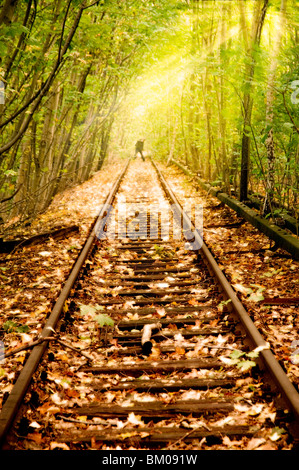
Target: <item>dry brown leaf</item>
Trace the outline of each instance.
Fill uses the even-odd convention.
[[[130,412],[132,413],[129,413],[127,421],[128,423],[139,426],[144,426],[144,422],[142,420],[140,415],[135,415],[134,412]]]
[[[246,448],[246,450],[252,450],[257,448],[266,442],[267,441],[263,438],[254,438],[250,440]]]
[[[59,449],[66,450],[70,450],[70,448],[66,445],[68,444],[62,443],[61,443],[53,441],[53,442],[50,443],[50,450]]]
[[[161,351],[159,347],[153,347],[151,353],[149,357],[149,359],[156,359],[160,357],[161,353]]]
[[[80,393],[77,391],[73,389],[67,389],[65,393],[66,393],[66,395],[70,398],[78,398],[80,397]]]
[[[157,307],[156,312],[160,318],[164,317],[166,314],[165,309],[163,308],[158,308]]]
[[[47,413],[51,413],[55,414],[60,412],[61,410],[61,408],[56,406],[53,406],[53,404],[49,402],[48,402],[46,403],[45,403],[41,406],[37,408],[37,411],[41,414],[43,415]]]
[[[42,442],[42,434],[38,432],[34,432],[36,433],[30,433],[27,435],[27,439],[34,441],[37,444],[41,444]]]
[[[176,347],[175,352],[180,355],[184,355],[185,353],[185,349],[181,347]]]

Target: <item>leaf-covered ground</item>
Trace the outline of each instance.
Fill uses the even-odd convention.
[[[80,185],[70,189],[55,197],[48,210],[34,221],[30,227],[22,230],[20,227],[15,234],[15,238],[28,237],[53,230],[58,227],[78,224],[81,228],[77,234],[62,240],[57,240],[50,238],[41,243],[17,248],[9,254],[0,253],[0,276],[1,280],[0,291],[0,327],[1,335],[0,340],[4,341],[5,350],[11,350],[36,339],[43,327],[45,321],[84,243],[87,234],[105,199],[109,190],[123,167],[123,162],[112,162],[88,181]],[[26,356],[25,352],[15,357],[10,368],[0,366],[0,377],[1,401],[5,393],[11,390],[18,371]]]
[[[196,185],[175,167],[166,167],[159,165],[182,203],[190,199],[203,206],[203,229],[204,239],[223,271],[247,309],[259,330],[270,344],[277,358],[294,384],[299,388],[299,332],[298,305],[266,305],[261,302],[266,298],[297,298],[297,303],[299,296],[299,262],[295,260],[286,252],[280,249],[273,252],[270,248],[275,244],[246,221],[235,228],[228,225],[242,220],[233,210],[221,204],[219,200],[206,192]]]
[[[41,244],[20,248],[8,255],[1,255],[1,331],[6,350],[11,350],[36,339],[53,304],[76,258],[91,224],[96,216],[108,190],[123,167],[124,161],[106,167],[89,181],[56,197],[47,212],[34,222],[27,235],[43,232],[61,225],[80,224],[80,233],[62,241],[50,239]],[[299,296],[298,275],[298,263],[280,250],[272,253],[268,239],[247,223],[234,228],[222,226],[240,220],[232,210],[218,205],[219,201],[194,188],[182,173],[173,167],[167,168],[160,164],[162,170],[182,203],[189,199],[204,206],[204,238],[265,338],[269,341],[278,359],[295,385],[299,383],[298,364],[292,346],[298,337],[298,323],[295,306],[266,306],[261,303],[263,298],[279,295],[286,297]],[[59,411],[61,405],[66,403],[69,407],[93,398],[97,395],[87,375],[79,371],[72,373],[70,367],[77,366],[86,362],[86,358],[68,349],[60,343],[51,345],[61,363],[47,361],[49,387],[43,390],[43,383],[38,384],[39,415],[50,416]],[[216,449],[267,449],[288,448],[278,429],[270,440],[266,434],[257,438],[232,441],[227,437]],[[5,365],[0,365],[0,400],[12,389],[16,377],[27,355],[25,350],[7,359]],[[82,311],[82,321],[78,322],[79,334],[77,339],[72,339],[66,333],[61,339],[79,350],[85,349],[92,335],[97,335],[93,315]],[[274,419],[273,410],[270,403],[267,407],[241,406],[236,412],[239,421],[242,414],[245,423],[253,417],[261,422]],[[39,448],[44,445],[36,416],[32,415],[30,421],[29,449]],[[133,399],[132,392],[110,392],[101,393],[101,401],[121,403]],[[132,428],[142,425],[140,416],[131,414],[125,424],[120,422],[110,423],[117,429],[123,428],[125,434],[128,427]],[[104,249],[98,253],[100,267],[95,274],[95,280],[102,277],[103,272],[109,272],[109,259]],[[259,391],[254,388],[252,378],[237,385],[245,389],[248,402]],[[60,423],[61,431],[72,429],[72,418],[63,418]],[[187,433],[198,426],[198,422],[187,419],[184,423]],[[69,448],[64,442],[47,442],[49,448]],[[105,426],[99,418],[94,418],[92,425]],[[135,181],[131,191],[139,191]],[[175,397],[164,396],[165,403]],[[145,393],[142,399],[147,401],[151,398]],[[193,398],[183,392],[183,399]],[[196,392],[197,396],[204,396],[206,392]],[[163,308],[158,315],[163,319]],[[85,417],[80,416],[83,426]],[[189,373],[191,379],[196,372]],[[148,177],[144,171],[144,180]],[[34,393],[30,399],[34,401]]]

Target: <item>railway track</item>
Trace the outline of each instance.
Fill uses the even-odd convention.
[[[282,448],[294,449],[298,445],[299,395],[272,354],[267,343],[259,333],[206,246],[154,163],[133,161],[127,165],[116,181],[35,346],[32,350],[10,394],[4,403],[0,417],[0,434],[2,449],[166,449],[255,448],[279,440]]]

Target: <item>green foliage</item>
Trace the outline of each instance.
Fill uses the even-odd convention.
[[[91,316],[94,321],[101,327],[108,326],[113,327],[114,325],[114,321],[107,315],[102,313],[98,314],[98,311],[102,310],[103,307],[102,307],[98,305],[93,306],[89,305],[85,305],[81,304],[80,307],[80,311],[81,315],[87,315]]]
[[[256,347],[256,348],[248,353],[246,353],[240,350],[233,350],[228,358],[224,358],[225,362],[230,365],[234,365],[242,371],[246,371],[257,365],[256,363],[258,358],[261,351],[266,350],[270,348],[269,343],[265,343],[264,345]]]
[[[106,326],[110,326],[112,327],[114,326],[114,322],[108,315],[104,314],[98,314],[100,315],[96,315],[95,318],[96,321],[100,327]]]
[[[127,139],[133,147],[136,134],[147,136],[147,145],[157,157],[167,160],[170,154],[180,161],[201,172],[202,176],[212,181],[217,180],[228,190],[235,189],[239,183],[243,132],[250,140],[250,187],[264,196],[267,191],[268,162],[267,143],[270,129],[273,129],[275,154],[275,202],[295,210],[298,199],[298,148],[299,106],[291,101],[294,91],[291,84],[299,78],[299,49],[295,24],[299,21],[298,11],[293,0],[287,3],[286,25],[282,32],[281,49],[274,49],[281,3],[277,0],[269,3],[260,42],[246,47],[245,34],[250,41],[251,28],[254,18],[248,19],[254,10],[254,1],[244,2],[246,30],[240,28],[241,14],[238,0],[228,2],[188,2],[171,30],[166,31],[153,43],[147,57],[149,65],[148,72],[141,75],[124,107],[124,116],[119,118],[119,127],[127,126],[125,116],[134,116],[128,127]],[[244,108],[247,93],[252,101],[252,116],[249,124],[244,122]],[[267,102],[269,90],[273,90],[273,119],[271,123],[267,122]],[[121,134],[118,127],[114,135]]]
[[[30,200],[30,205],[17,204],[13,215],[33,213],[45,207],[57,191],[64,188],[68,182],[82,181],[98,168],[100,159],[105,158],[107,150],[103,142],[109,142],[110,129],[120,102],[127,92],[131,82],[145,65],[144,61],[152,43],[168,28],[171,20],[183,6],[179,0],[152,2],[141,0],[90,2],[90,7],[83,9],[79,22],[76,18],[84,2],[72,2],[69,10],[67,0],[44,4],[23,2],[13,9],[10,22],[0,25],[0,49],[1,55],[0,78],[5,81],[5,103],[2,109],[0,143],[0,188],[7,195],[12,194],[18,184],[22,186],[14,202]],[[14,186],[8,187],[3,176],[15,175]],[[40,197],[31,196],[35,190]],[[28,169],[24,174],[22,168]]]
[[[256,362],[251,359],[253,359],[257,358],[259,354],[254,351],[253,351],[249,353],[245,353],[239,350],[234,350],[230,355],[230,364],[235,366],[243,372],[250,370],[251,368],[256,366]]]
[[[30,330],[29,329],[28,325],[19,325],[16,323],[10,320],[8,320],[3,324],[3,328],[6,333],[14,333],[12,332],[21,333],[26,333]]]
[[[266,195],[268,166],[267,145],[269,130],[273,128],[275,153],[275,201],[294,210],[298,201],[298,147],[299,105],[291,101],[294,91],[291,84],[299,78],[299,50],[296,27],[299,21],[299,14],[294,1],[290,0],[273,82],[269,83],[280,4],[279,0],[269,3],[260,43],[246,46],[245,35],[250,40],[254,0],[245,1],[245,29],[240,27],[242,20],[239,0],[223,1],[188,2],[177,0],[110,0],[100,1],[83,10],[80,20],[76,25],[76,18],[83,2],[72,2],[69,11],[67,1],[45,3],[33,2],[27,12],[28,2],[16,2],[9,22],[0,24],[0,78],[5,81],[5,104],[2,108],[0,142],[0,192],[5,196],[11,195],[20,184],[21,189],[11,204],[11,216],[32,213],[45,207],[57,191],[64,189],[65,185],[83,181],[99,168],[107,153],[106,141],[126,156],[135,143],[136,134],[146,137],[146,148],[164,160],[172,155],[200,172],[203,177],[218,182],[228,190],[236,188],[239,180],[241,144],[244,129],[244,104],[249,93],[253,104],[251,122],[245,129],[251,145],[250,184],[255,191]],[[274,90],[273,119],[269,124],[266,110],[269,87]],[[68,37],[74,27],[75,34],[68,44]]]

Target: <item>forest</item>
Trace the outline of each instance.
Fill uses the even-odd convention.
[[[102,168],[104,162],[115,155],[125,159],[133,155],[135,140],[144,138],[147,153],[165,162],[178,161],[210,183],[242,201],[255,197],[259,198],[261,215],[275,219],[286,210],[297,220],[299,149],[298,143],[299,123],[299,37],[298,32],[299,12],[297,0],[57,0],[2,0],[0,8],[0,106],[1,110],[0,163],[0,210],[1,224],[11,226],[30,221],[49,206],[54,196],[64,189],[85,181]]]
[[[155,463],[172,463],[170,451],[192,451],[196,464],[197,450],[299,450],[299,206],[299,32],[299,0],[0,0],[0,446],[1,450],[109,450],[134,450],[165,451]],[[100,463],[125,463],[100,457]]]

